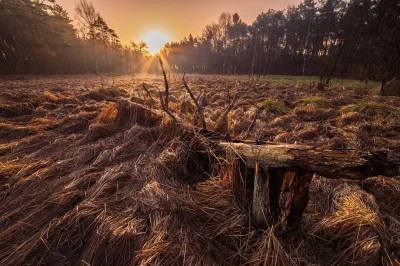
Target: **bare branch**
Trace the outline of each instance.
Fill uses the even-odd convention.
[[[233,99],[224,113],[224,116],[227,116],[233,107],[238,97],[237,96],[236,94]]]
[[[215,130],[218,132],[227,134],[226,135],[226,139],[230,139],[229,132],[228,115],[231,110],[233,107],[237,98],[236,94],[233,99],[225,111],[221,114],[217,120],[215,127]]]
[[[164,80],[165,88],[165,106],[168,111],[169,103],[169,86],[165,70],[164,71],[163,63],[161,59],[162,58],[158,56],[159,61],[162,71]]]
[[[146,93],[149,98],[152,99],[152,97],[149,90],[146,88],[145,83],[142,83],[142,87],[143,89]]]
[[[248,137],[251,131],[255,125],[256,121],[258,117],[259,111],[259,109],[256,109],[254,118],[245,135],[244,139],[246,140]]]
[[[197,110],[201,117],[202,121],[202,125],[205,130],[206,128],[206,124],[203,111],[202,109],[195,98],[187,83],[185,79],[186,71],[185,71],[182,79],[186,90],[189,94],[194,103],[195,103]]]
[[[160,102],[163,110],[165,112],[176,122],[178,122],[177,118],[166,108],[162,95],[163,94],[159,91]]]

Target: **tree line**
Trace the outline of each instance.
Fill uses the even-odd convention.
[[[390,0],[321,0],[317,1],[305,0],[297,6],[290,6],[285,10],[270,10],[260,14],[252,24],[248,25],[241,20],[239,14],[222,13],[217,23],[212,23],[206,26],[201,34],[195,38],[191,35],[181,41],[167,44],[163,51],[163,55],[175,71],[182,71],[216,74],[243,74],[260,75],[271,74],[310,75],[319,76],[322,83],[328,83],[333,76],[344,78],[355,78],[367,81],[370,79],[386,81],[400,75],[400,1]]]
[[[89,74],[110,73],[127,73],[132,74],[140,71],[141,62],[148,56],[147,45],[143,42],[132,42],[127,45],[122,45],[116,32],[110,28],[92,4],[86,0],[78,0],[76,7],[76,12],[79,26],[75,28],[66,11],[53,0],[0,0],[0,74],[76,74],[85,73]]]
[[[297,6],[290,6],[284,10],[270,10],[257,16],[256,20],[250,25],[243,22],[238,14],[222,13],[218,21],[205,26],[201,34],[197,37],[189,36],[180,41],[166,44],[160,54],[170,67],[169,72],[192,72],[208,74],[244,74],[255,75],[278,74],[319,76],[322,83],[328,83],[332,77],[381,80],[385,82],[400,75],[400,0],[305,0]],[[0,0],[0,74],[76,74],[83,73],[94,74],[105,73],[134,74],[140,72],[143,65],[150,65],[150,70],[158,72],[155,59],[151,65],[147,62],[150,56],[145,42],[131,42],[127,44],[121,44],[117,33],[111,28],[88,0],[79,0],[76,6],[77,28],[73,23],[66,11],[53,0]]]

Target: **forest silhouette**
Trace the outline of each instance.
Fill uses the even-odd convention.
[[[218,20],[205,26],[201,34],[195,37],[190,35],[182,40],[166,44],[159,54],[167,63],[167,71],[209,74],[249,74],[258,75],[275,74],[319,76],[324,83],[329,83],[331,77],[352,78],[363,80],[379,80],[385,82],[400,75],[400,26],[399,5],[397,1],[379,0],[324,0],[318,1],[306,0],[297,6],[290,6],[285,10],[272,10],[259,14],[251,26],[243,22],[239,14],[222,13]],[[2,0],[0,4],[0,74],[34,74],[38,75],[61,74],[98,74],[102,73],[133,74],[144,72],[159,73],[158,60],[151,59],[146,42],[121,43],[116,31],[110,28],[94,6],[88,0],[79,0],[76,5],[76,22],[72,21],[69,14],[54,0],[37,1],[25,0]]]

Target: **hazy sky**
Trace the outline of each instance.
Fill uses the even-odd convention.
[[[168,35],[172,41],[176,41],[180,40],[191,33],[195,36],[201,33],[201,31],[206,24],[217,21],[222,12],[239,13],[243,21],[247,23],[252,23],[258,14],[269,9],[285,9],[288,5],[299,4],[302,0],[200,0],[196,1],[186,0],[91,0],[96,9],[103,17],[110,27],[114,29],[120,37],[122,42],[126,43],[130,40],[141,40],[148,31],[161,31]],[[56,2],[63,6],[68,12],[71,18],[75,20],[75,6],[76,0],[57,0]]]

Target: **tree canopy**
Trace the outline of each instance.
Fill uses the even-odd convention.
[[[372,79],[385,82],[400,75],[400,2],[388,0],[305,0],[297,6],[290,6],[284,10],[269,10],[258,15],[253,23],[247,24],[242,21],[239,14],[222,13],[217,22],[209,23],[197,37],[191,35],[178,42],[167,43],[161,52],[162,57],[167,61],[171,72],[180,72],[184,71],[211,74],[249,74],[256,75],[275,74],[298,75],[316,75],[321,77],[321,82],[328,83],[332,76],[345,78]],[[78,0],[76,10],[78,26],[74,26],[66,11],[53,0],[0,0],[0,74],[37,74],[118,73],[131,74],[139,72],[149,56],[147,44],[143,42],[132,42],[122,45],[115,31],[109,27],[103,18],[88,0]],[[158,60],[153,60],[153,64],[149,69],[159,71],[155,66]]]
[[[122,45],[116,32],[110,28],[92,4],[86,0],[79,0],[76,9],[79,25],[76,29],[66,11],[53,0],[1,0],[0,5],[0,73],[7,74],[68,74],[109,72],[128,73],[133,73],[138,70],[141,61],[146,54],[143,45]]]
[[[250,25],[243,23],[238,14],[223,13],[218,22],[206,25],[201,35],[196,38],[186,38],[181,41],[168,44],[163,51],[165,58],[175,70],[182,71],[186,69],[193,72],[216,74],[255,74],[259,75],[272,74],[303,75],[315,75],[320,76],[322,82],[328,83],[332,76],[366,79],[383,79],[387,80],[400,75],[400,33],[400,2],[387,0],[353,0],[349,1],[339,0],[305,0],[297,6],[290,6],[285,10],[270,10],[257,16],[256,20]]]

